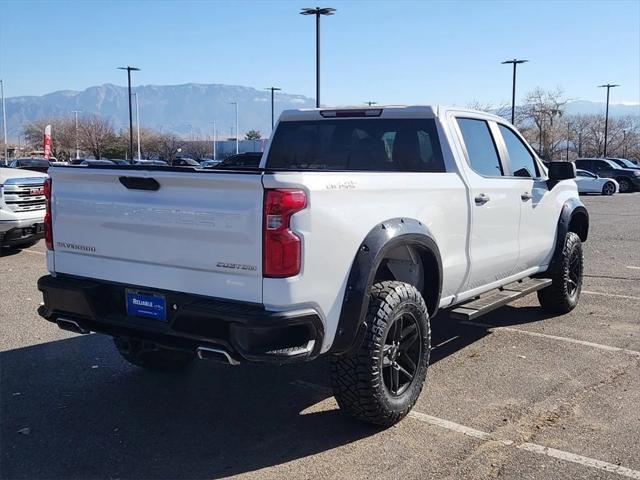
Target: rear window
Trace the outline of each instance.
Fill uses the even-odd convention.
[[[405,172],[444,172],[445,169],[435,123],[433,119],[359,119],[355,120],[329,120],[284,122],[279,124],[269,151],[266,166],[271,169],[300,170],[400,171]]]
[[[49,161],[45,160],[35,159],[29,159],[27,160],[20,160],[19,163],[21,166],[38,167],[46,167],[50,166],[50,165]]]

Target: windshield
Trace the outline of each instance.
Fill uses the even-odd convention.
[[[619,165],[626,168],[637,168],[639,167],[632,162],[628,160],[624,159],[614,159],[616,160],[611,160],[613,161]]]
[[[622,167],[620,165],[613,161],[609,160],[603,160],[607,165],[614,169],[621,169]]]
[[[266,167],[272,169],[305,170],[407,171],[430,172],[444,172],[443,160],[434,119],[377,119],[322,120],[283,122],[277,127],[267,160]]]

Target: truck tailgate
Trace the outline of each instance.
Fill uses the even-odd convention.
[[[262,214],[263,192],[260,172],[235,173],[221,172],[167,171],[63,167],[50,169],[53,190],[52,210],[54,253],[53,264],[56,272],[142,286],[260,303],[262,299]],[[155,186],[160,185],[157,190],[140,190]],[[152,179],[140,182],[135,178]]]

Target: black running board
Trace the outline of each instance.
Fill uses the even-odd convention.
[[[469,300],[457,306],[449,312],[451,318],[462,320],[473,320],[498,308],[508,304],[513,301],[548,286],[553,282],[549,279],[541,278],[526,278],[510,284],[490,292],[479,298]]]

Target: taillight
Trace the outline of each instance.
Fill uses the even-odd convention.
[[[307,199],[304,191],[288,189],[272,189],[265,191],[263,229],[263,276],[279,278],[293,276],[299,273],[301,268],[301,240],[290,228],[290,219],[293,214],[305,208]]]
[[[44,221],[44,229],[46,248],[49,250],[54,250],[53,241],[52,225],[51,210],[52,182],[51,178],[46,178],[44,185],[44,193],[46,201],[46,211]]]

